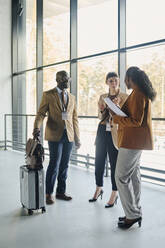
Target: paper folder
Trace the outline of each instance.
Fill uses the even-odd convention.
[[[105,98],[104,99],[105,102],[111,110],[117,115],[124,117],[127,117],[127,115],[115,104],[110,100],[111,99],[107,97]]]

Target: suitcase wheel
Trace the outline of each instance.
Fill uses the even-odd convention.
[[[33,215],[33,210],[29,209],[28,210],[28,215]]]
[[[42,213],[46,212],[46,208],[44,207],[42,207]]]

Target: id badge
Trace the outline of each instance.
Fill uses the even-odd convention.
[[[62,112],[62,120],[68,120],[68,113],[66,112]]]
[[[111,131],[110,124],[108,121],[106,124],[106,131]]]

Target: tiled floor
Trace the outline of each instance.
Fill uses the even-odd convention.
[[[88,203],[88,200],[92,195],[94,191],[94,176],[93,172],[78,168],[74,166],[70,166],[69,172],[67,192],[73,196],[72,202],[65,202],[58,200],[51,206],[47,206],[47,211],[44,215],[37,211],[33,216],[28,216],[26,211],[21,208],[19,192],[19,166],[24,163],[24,154],[10,151],[0,151],[0,248],[51,248],[111,248],[144,248],[148,247],[153,248],[164,248],[165,240],[165,187],[157,186],[147,183],[142,183],[142,194],[143,220],[141,229],[135,226],[125,232],[117,228],[117,217],[123,215],[122,208],[120,202],[112,209],[105,209],[104,205],[108,199],[111,186],[110,183],[110,178],[105,178],[105,183],[103,199],[93,203]]]

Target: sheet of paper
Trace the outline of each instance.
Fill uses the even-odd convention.
[[[117,115],[125,117],[127,117],[127,115],[117,106],[115,105],[117,104],[115,104],[107,97],[105,98],[104,99],[105,102],[111,110]]]

